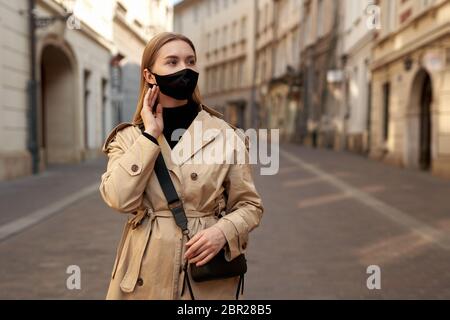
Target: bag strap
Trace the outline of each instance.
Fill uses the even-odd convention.
[[[170,177],[170,175],[161,152],[160,152],[156,160],[154,168],[155,173],[158,179],[161,186],[163,192],[167,200],[169,208],[174,216],[176,224],[177,224],[186,236],[189,232],[187,225],[188,221],[185,213],[182,201],[179,198],[176,190]]]
[[[184,209],[182,201],[179,198],[176,190],[174,186],[167,167],[163,157],[162,152],[160,152],[157,157],[156,162],[155,160],[154,170],[160,184],[165,197],[168,203],[169,208],[174,216],[175,221],[178,226],[182,231],[184,235],[188,235],[189,231],[187,227],[188,221]],[[144,133],[145,129],[142,123],[139,127],[142,133]]]
[[[188,236],[189,231],[187,227],[188,221],[184,209],[182,201],[179,198],[176,190],[174,186],[162,154],[160,151],[157,158],[154,166],[154,170],[169,205],[169,207],[175,219],[176,224],[180,227],[184,235]],[[183,294],[185,287],[185,283],[187,283],[192,300],[195,300],[187,269],[187,264],[184,264],[183,270],[184,272],[184,277],[181,294]],[[239,290],[241,294],[243,294],[244,288],[244,275],[241,275],[239,279],[236,295],[236,301],[239,297]],[[141,125],[140,129],[144,133],[144,128]]]
[[[188,222],[184,209],[182,201],[179,199],[178,194],[174,186],[167,167],[163,157],[162,152],[160,152],[155,162],[154,171],[157,177],[160,184],[165,197],[168,203],[169,208],[173,215],[176,223],[180,228],[185,236],[189,239],[189,231],[187,226]],[[187,270],[187,263],[184,263],[183,272],[184,270],[184,277],[181,295],[184,291],[185,283],[187,282],[190,293],[192,300],[196,300],[195,299],[192,288],[190,282]],[[143,125],[140,128],[143,133],[144,131]]]

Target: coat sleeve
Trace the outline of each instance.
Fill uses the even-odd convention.
[[[227,243],[225,246],[225,256],[226,260],[230,261],[239,255],[246,252],[249,232],[259,226],[264,210],[261,198],[256,189],[253,181],[252,172],[252,168],[248,161],[248,149],[242,146],[240,150],[245,154],[245,161],[239,161],[231,164],[226,178],[224,182],[224,187],[228,197],[227,202],[226,215],[220,219],[215,225],[221,229],[226,237]]]
[[[103,146],[103,152],[108,155],[107,171],[101,175],[101,183],[99,189],[102,197],[108,206],[123,213],[130,213],[136,211],[142,203],[144,191],[154,167],[155,162],[160,150],[160,146],[151,141],[142,134],[133,139],[131,134],[125,134],[126,130],[132,130],[132,126],[111,134]]]

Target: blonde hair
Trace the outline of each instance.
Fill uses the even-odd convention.
[[[185,41],[186,43],[190,45],[194,52],[195,57],[197,61],[196,51],[194,45],[190,39],[183,35],[178,33],[172,32],[161,32],[153,37],[148,43],[145,48],[143,54],[141,64],[141,71],[140,92],[138,101],[135,113],[133,119],[133,124],[139,125],[143,123],[143,121],[140,114],[143,106],[143,103],[146,91],[146,82],[145,78],[143,74],[146,68],[150,70],[153,66],[157,58],[158,53],[161,47],[170,41],[179,40]],[[199,89],[197,85],[193,93],[191,98],[195,103],[200,104],[202,103],[202,100]]]

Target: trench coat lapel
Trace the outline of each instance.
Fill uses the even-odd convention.
[[[157,139],[160,145],[162,154],[165,162],[168,169],[175,173],[181,181],[181,166],[185,163],[203,148],[215,139],[221,132],[220,123],[213,118],[200,104],[199,112],[194,120],[183,134],[178,142],[172,150],[163,133]],[[210,129],[216,129],[207,135],[206,139],[204,139],[204,132]]]

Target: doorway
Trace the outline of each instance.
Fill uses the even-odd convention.
[[[77,127],[75,107],[76,102],[75,87],[75,72],[70,60],[64,51],[55,45],[48,45],[42,50],[41,67],[41,88],[40,131],[40,137],[39,141],[43,164],[45,166],[49,164],[77,162],[79,157],[76,140],[77,134]]]

